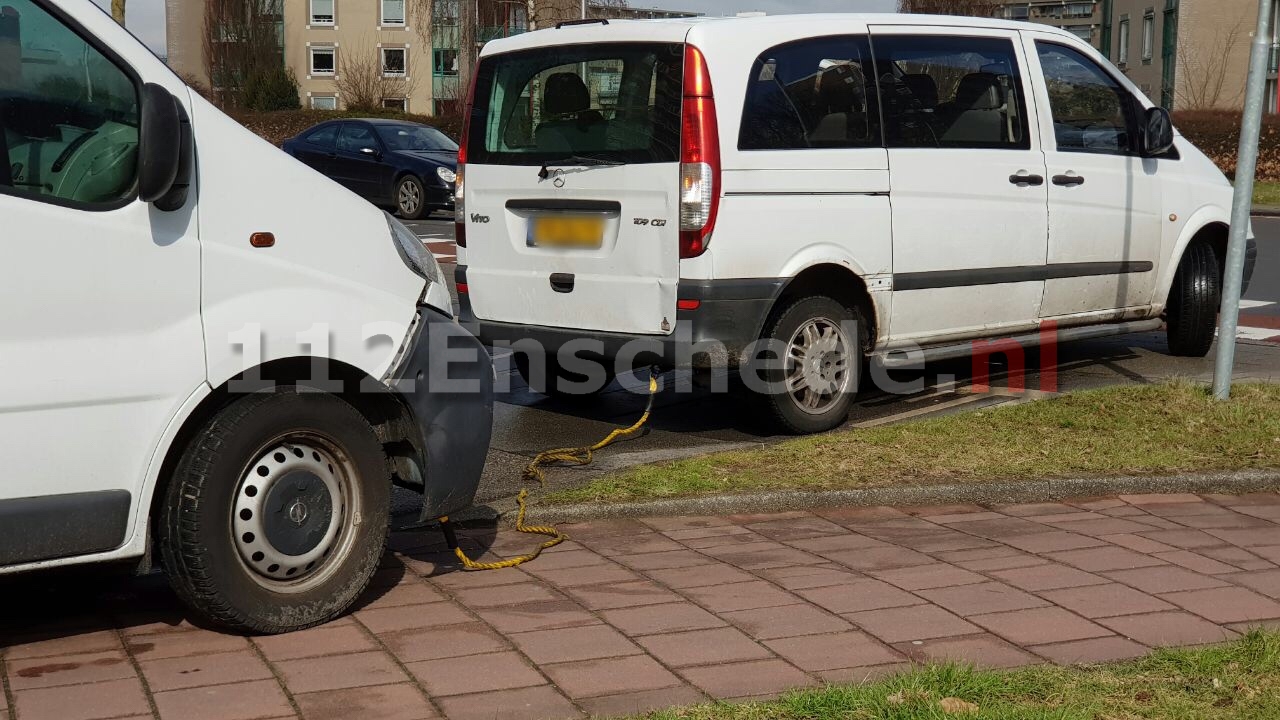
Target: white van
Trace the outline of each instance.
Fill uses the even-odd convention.
[[[1023,335],[1035,344],[1043,327],[1057,327],[1057,340],[1157,329],[1166,321],[1172,354],[1203,356],[1212,343],[1232,192],[1221,171],[1173,129],[1169,117],[1091,47],[1063,30],[997,20],[903,15],[835,14],[728,19],[576,22],[486,44],[477,71],[458,175],[459,284],[465,322],[477,322],[482,341],[525,344],[516,362],[537,390],[558,391],[585,377],[583,357],[684,364],[693,345],[694,363],[739,363],[757,340],[775,340],[775,391],[763,396],[766,413],[788,432],[814,432],[838,426],[846,417],[864,358],[877,358],[889,365],[968,354],[975,339]],[[533,372],[539,345],[550,354],[546,379]],[[658,349],[638,359],[629,349],[638,338]]]
[[[434,259],[402,224],[245,130],[192,92],[152,53],[89,0],[0,0],[0,130],[0,273],[0,574],[89,562],[131,561],[146,568],[157,554],[179,595],[210,621],[250,632],[284,632],[323,622],[346,609],[366,587],[383,554],[392,482],[424,491],[422,515],[433,519],[471,504],[491,433],[493,371],[483,347],[452,318],[450,298]]]

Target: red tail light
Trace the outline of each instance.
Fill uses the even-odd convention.
[[[680,213],[680,258],[695,258],[705,252],[718,212],[721,172],[717,118],[710,76],[705,58],[699,49],[686,44],[684,64],[684,90],[681,142]]]
[[[466,247],[466,216],[464,178],[472,115],[474,104],[478,71],[478,65],[473,70],[471,77],[462,115],[462,126],[457,163],[454,194],[455,216],[455,241],[458,247]]]

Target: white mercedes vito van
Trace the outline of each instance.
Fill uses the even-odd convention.
[[[583,358],[604,358],[612,372],[639,361],[741,365],[767,346],[765,413],[788,432],[819,432],[844,422],[866,358],[895,363],[968,354],[976,339],[1017,336],[1033,344],[1052,326],[1057,340],[1157,329],[1165,323],[1172,354],[1203,356],[1213,339],[1232,190],[1220,170],[1172,128],[1170,118],[1089,45],[1061,30],[989,19],[843,14],[699,20],[576,22],[486,44],[475,78],[457,182],[458,283],[465,317],[489,344],[515,344],[517,365],[536,389],[555,392],[601,382],[608,373],[588,373]]]
[[[422,517],[437,518],[471,504],[485,459],[491,430],[493,370],[481,345],[452,319],[450,298],[434,259],[402,224],[248,132],[192,92],[152,53],[89,0],[0,0],[0,327],[0,574],[87,562],[160,559],[178,594],[209,620],[241,630],[278,633],[324,622],[347,608],[366,587],[383,554],[392,482],[423,491]]]

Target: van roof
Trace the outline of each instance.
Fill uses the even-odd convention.
[[[827,13],[823,14],[795,14],[747,17],[698,17],[628,20],[611,20],[607,22],[575,24],[557,28],[547,28],[491,41],[484,46],[481,56],[543,46],[587,42],[626,42],[630,41],[681,42],[696,28],[697,39],[704,41],[755,30],[767,34],[771,28],[810,25],[821,30],[821,34],[866,32],[867,26],[878,25],[949,27],[1019,30],[1034,30],[1073,39],[1078,36],[1052,26],[992,18],[889,13]]]

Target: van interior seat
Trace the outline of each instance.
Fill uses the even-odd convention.
[[[959,83],[954,101],[939,108],[948,122],[948,126],[941,139],[948,142],[990,144],[1000,143],[1006,140],[1005,104],[1003,89],[996,74],[980,72],[967,75]]]
[[[571,72],[554,73],[547,79],[543,94],[543,112],[549,119],[539,123],[535,131],[535,144],[539,152],[563,152],[571,153],[607,149],[608,123],[600,112],[591,109],[590,93],[585,83],[578,74]]]
[[[907,87],[923,109],[931,111],[936,109],[939,104],[939,92],[937,83],[932,76],[926,73],[910,73],[902,75],[901,80]]]
[[[840,65],[825,71],[818,80],[818,106],[822,116],[818,119],[808,137],[810,146],[843,146],[852,141],[861,142],[867,140],[868,128],[866,106],[866,80],[861,72],[848,65]]]

